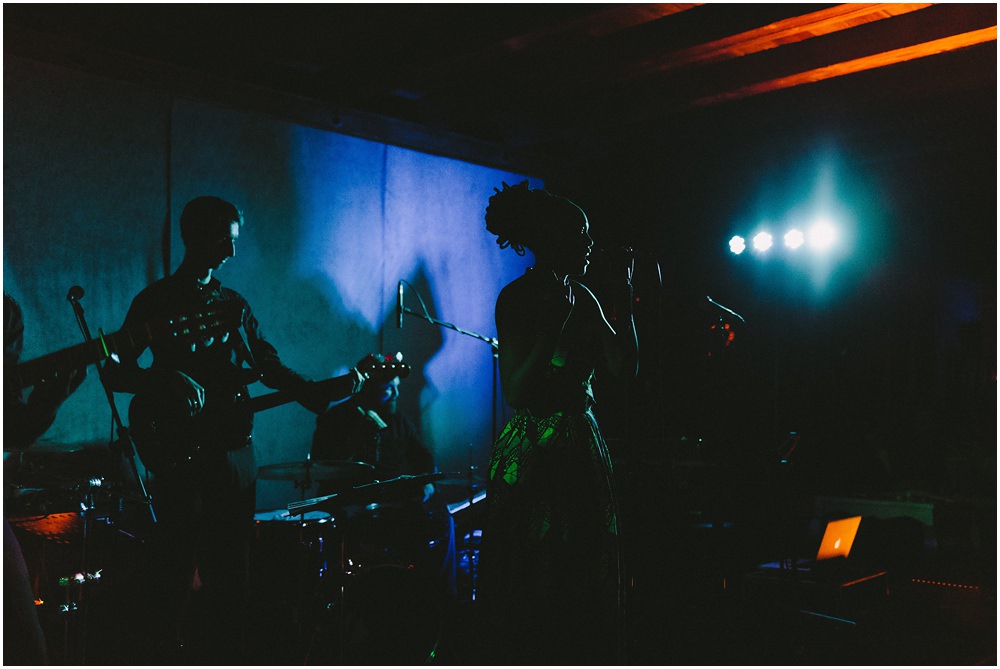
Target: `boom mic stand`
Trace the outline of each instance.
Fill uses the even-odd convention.
[[[74,575],[59,578],[59,582],[66,587],[65,601],[60,608],[65,617],[63,654],[67,662],[71,660],[80,664],[85,664],[88,604],[89,600],[85,593],[87,582],[100,579],[101,569],[92,570],[89,565],[91,548],[91,524],[94,519],[94,504],[93,495],[89,490],[80,501],[82,516],[82,536],[79,560],[79,571]],[[83,289],[78,286],[72,286],[68,292],[67,299],[71,304],[78,324],[84,337],[85,343],[92,340],[79,300],[83,295]],[[100,366],[97,367],[113,410],[114,406],[112,396],[104,381]],[[94,484],[100,479],[91,479],[90,489],[98,486]],[[74,630],[73,621],[78,622]]]
[[[490,344],[492,355],[492,414],[491,441],[496,438],[498,431],[498,362],[499,352],[498,339],[488,337],[479,333],[463,329],[453,324],[433,318],[427,312],[426,306],[418,292],[404,280],[400,280],[398,284],[397,313],[397,325],[401,329],[404,314],[408,313],[416,316],[432,324],[452,330]],[[409,286],[415,292],[423,310],[422,314],[405,307],[403,299],[404,293],[403,286]],[[475,599],[476,583],[474,552],[471,544],[472,540],[470,535],[470,544],[468,553],[472,596]],[[473,479],[475,469],[470,462],[468,491],[469,497],[469,509],[475,504],[475,494]]]
[[[140,491],[138,498],[149,510],[151,521],[156,524],[156,516],[152,503],[138,470],[135,460],[136,456],[135,447],[127,428],[123,423],[114,400],[113,394],[108,385],[103,366],[98,365],[98,373],[110,407],[113,421],[116,428],[117,439],[110,444],[111,451],[127,458],[134,480]],[[72,286],[69,291],[67,298],[71,304],[85,341],[89,342],[92,338],[84,314],[83,308],[79,301],[83,296],[83,289],[78,286]],[[104,343],[103,339],[104,335],[103,331],[99,330],[102,347]]]
[[[433,318],[427,312],[426,306],[419,294],[406,280],[400,280],[398,286],[398,300],[397,304],[398,318],[398,327],[402,328],[403,314],[407,313],[418,317],[432,324],[440,326],[477,339],[491,345],[493,366],[492,411],[492,428],[491,439],[496,437],[498,424],[497,415],[498,393],[498,339],[488,337],[479,333],[463,329],[453,324]],[[403,305],[403,285],[409,286],[417,295],[423,309],[423,313],[419,313]]]

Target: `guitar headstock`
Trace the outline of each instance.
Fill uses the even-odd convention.
[[[408,364],[402,361],[402,354],[398,353],[394,356],[389,356],[378,354],[367,354],[356,366],[359,372],[365,375],[367,379],[379,382],[385,382],[397,377],[401,379],[405,378],[410,374],[411,368]]]
[[[231,332],[239,327],[239,312],[231,305],[220,302],[206,304],[200,311],[181,314],[168,320],[160,326],[160,336],[180,341],[191,347],[191,351],[210,346],[216,342],[225,343],[229,338]]]

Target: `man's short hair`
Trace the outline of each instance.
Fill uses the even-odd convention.
[[[216,226],[227,226],[233,222],[243,226],[243,215],[237,207],[228,201],[212,196],[201,196],[192,200],[185,205],[180,217],[180,229],[182,238],[186,245],[191,239],[197,239],[207,233],[214,234]]]

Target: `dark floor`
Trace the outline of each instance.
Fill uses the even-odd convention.
[[[996,505],[939,504],[932,536],[907,519],[871,521],[851,554],[857,568],[886,575],[865,585],[841,589],[761,579],[759,565],[789,556],[809,554],[812,499],[771,480],[763,487],[781,494],[756,496],[710,477],[674,476],[665,487],[661,476],[638,469],[626,477],[622,509],[627,575],[626,665],[996,665]],[[247,655],[230,655],[239,664],[261,665],[402,664],[481,665],[490,641],[477,626],[478,604],[473,601],[476,535],[482,520],[475,506],[472,513],[458,519],[459,574],[457,599],[446,597],[423,576],[392,561],[374,562],[348,576],[328,573],[319,579],[308,565],[315,554],[286,551],[281,537],[262,538],[262,551],[290,556],[256,566]],[[26,558],[37,566],[43,558],[49,593],[40,611],[54,664],[200,664],[175,648],[154,648],[131,631],[143,610],[158,607],[130,577],[131,543],[98,532],[90,563],[104,562],[100,580],[53,586],[57,574],[75,572],[76,546],[25,540]]]
[[[679,564],[667,554],[669,541],[686,541],[689,548],[698,542],[726,551],[725,543],[738,535],[735,526],[710,537],[680,536],[645,542],[649,551],[633,562],[626,619],[627,665],[996,665],[996,628],[995,570],[969,559],[951,560],[932,554],[901,572],[889,572],[876,587],[839,600],[831,591],[789,600],[789,592],[751,586],[754,569],[728,571],[719,563]],[[460,602],[442,598],[426,581],[396,565],[383,565],[349,578],[344,593],[333,579],[307,597],[306,605],[269,595],[254,602],[248,655],[239,664],[266,665],[408,665],[412,664],[481,665],[486,643],[476,628],[477,604],[468,601],[468,573],[461,574]],[[120,620],[99,591],[93,590],[88,616],[48,613],[44,620],[54,664],[201,664],[172,649],[155,649],[130,636],[128,621]],[[344,617],[340,602],[349,601]]]

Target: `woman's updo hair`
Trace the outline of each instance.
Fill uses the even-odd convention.
[[[545,243],[557,225],[578,221],[582,215],[581,210],[568,199],[555,195],[543,189],[530,189],[527,180],[511,187],[504,182],[502,190],[494,188],[495,194],[490,197],[485,216],[487,230],[497,236],[497,242],[501,249],[510,247],[519,255],[525,255],[525,247],[534,249]]]

